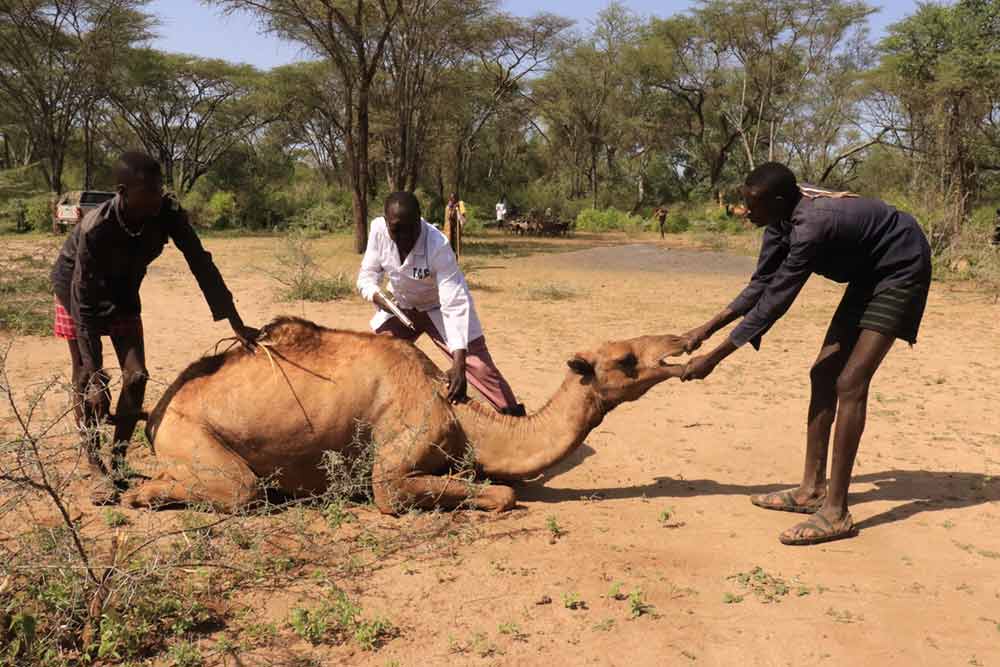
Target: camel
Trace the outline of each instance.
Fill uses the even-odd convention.
[[[254,354],[239,347],[195,362],[179,375],[149,416],[146,433],[164,469],[156,476],[123,495],[122,502],[131,507],[156,507],[181,503],[206,503],[223,512],[234,512],[260,499],[264,479],[290,495],[323,493],[329,480],[323,465],[325,452],[337,452],[343,460],[361,456],[366,446],[374,445],[371,495],[382,513],[396,514],[407,508],[472,508],[502,512],[516,505],[512,487],[492,482],[531,479],[573,452],[616,405],[638,399],[660,382],[682,376],[683,365],[667,363],[666,358],[683,354],[684,339],[670,335],[648,336],[606,343],[568,359],[569,371],[558,391],[540,411],[529,417],[504,416],[473,400],[453,405],[448,401],[446,377],[423,352],[408,342],[367,333],[328,329],[300,318],[279,318],[262,329],[261,349]],[[475,473],[490,480],[488,484],[470,484],[468,478],[452,474],[462,460],[474,460]]]

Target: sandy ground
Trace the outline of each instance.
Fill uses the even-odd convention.
[[[340,647],[312,649],[288,634],[287,644],[321,664],[376,665],[783,665],[787,664],[1000,665],[1000,364],[1000,307],[985,295],[935,284],[917,347],[896,345],[875,381],[850,501],[860,536],[821,547],[782,547],[776,536],[802,517],[752,507],[749,494],[792,486],[801,475],[809,368],[842,289],[815,277],[758,352],[742,349],[703,383],[667,383],[611,414],[575,455],[543,478],[518,488],[519,508],[503,516],[464,514],[485,538],[457,546],[450,557],[405,557],[372,575],[360,595],[366,609],[383,611],[403,632],[375,654]],[[687,330],[713,314],[739,291],[753,269],[753,257],[669,247],[649,237],[598,246],[586,240],[559,241],[561,254],[475,257],[475,299],[493,355],[523,401],[536,410],[559,385],[569,356],[608,339]],[[229,331],[224,323],[214,323],[178,251],[170,248],[151,270],[143,290],[149,366],[155,381],[165,382]],[[262,323],[281,313],[305,316],[328,326],[365,330],[371,307],[355,298],[331,303],[281,303],[263,270],[274,270],[277,239],[208,239],[247,323]],[[26,384],[67,371],[65,344],[49,337],[18,339],[10,362],[14,382]],[[790,592],[767,605],[730,577],[757,567],[789,583]],[[354,274],[357,261],[341,238],[322,242],[318,250],[328,271]],[[626,593],[640,588],[656,612],[631,620],[628,603],[608,594],[615,581]],[[280,620],[289,602],[278,597],[260,602],[259,614]],[[552,541],[545,526],[553,516],[566,535]],[[542,298],[538,287],[561,287],[563,299]],[[568,609],[563,599],[576,595],[587,608]],[[442,361],[436,349],[421,343],[433,360]]]

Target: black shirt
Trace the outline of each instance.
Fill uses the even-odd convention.
[[[788,309],[810,276],[815,273],[840,283],[860,282],[872,285],[874,295],[888,288],[916,284],[929,284],[931,273],[930,248],[925,235],[914,218],[879,200],[856,197],[833,198],[822,196],[803,196],[789,220],[766,228],[756,270],[749,284],[729,306],[730,310],[745,316],[729,337],[737,347],[751,340],[758,348],[760,338]]]
[[[139,290],[149,264],[161,254],[166,243],[171,240],[183,254],[205,297],[215,320],[227,318],[234,313],[233,298],[209,253],[204,249],[184,211],[172,196],[165,195],[159,214],[145,222],[140,233],[134,237],[128,234],[119,220],[119,197],[115,197],[91,212],[73,228],[63,246],[52,270],[51,278],[55,295],[71,314],[77,325],[81,351],[99,350],[99,335],[110,319],[139,314],[141,310]]]

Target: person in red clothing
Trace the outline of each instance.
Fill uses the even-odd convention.
[[[147,377],[139,291],[149,264],[160,255],[169,240],[182,252],[209,305],[214,320],[227,319],[240,343],[252,350],[258,331],[244,324],[234,304],[233,299],[210,255],[202,246],[184,211],[173,197],[164,193],[161,166],[145,153],[127,152],[120,157],[114,169],[117,195],[87,215],[69,234],[53,267],[51,277],[55,299],[54,335],[68,342],[76,400],[74,404],[76,420],[84,435],[84,446],[95,480],[90,499],[96,504],[114,503],[125,484],[120,472],[131,436],[141,413]],[[122,385],[115,414],[111,477],[101,459],[94,427],[107,415],[111,397],[103,367],[102,336],[110,336],[122,373]]]

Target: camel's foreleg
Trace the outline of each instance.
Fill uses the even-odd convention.
[[[401,435],[379,449],[374,462],[372,482],[374,501],[379,510],[386,514],[398,514],[411,508],[424,509],[447,509],[470,508],[491,511],[504,511],[512,508],[517,500],[511,487],[478,483],[460,476],[445,476],[429,474],[423,471],[447,468],[449,459],[442,449],[435,445],[415,444],[411,435]]]
[[[513,489],[504,485],[481,484],[456,477],[451,477],[420,474],[402,478],[398,478],[374,485],[374,499],[381,512],[388,514],[396,514],[411,508],[428,510],[435,509],[456,509],[465,508],[499,512],[505,511],[514,507],[516,499]]]
[[[243,459],[202,428],[177,420],[165,419],[158,431],[156,441],[157,458],[164,463],[165,469],[155,478],[124,494],[121,503],[133,507],[153,507],[181,503],[208,503],[218,511],[227,512],[238,511],[260,496],[261,491],[258,479]]]

